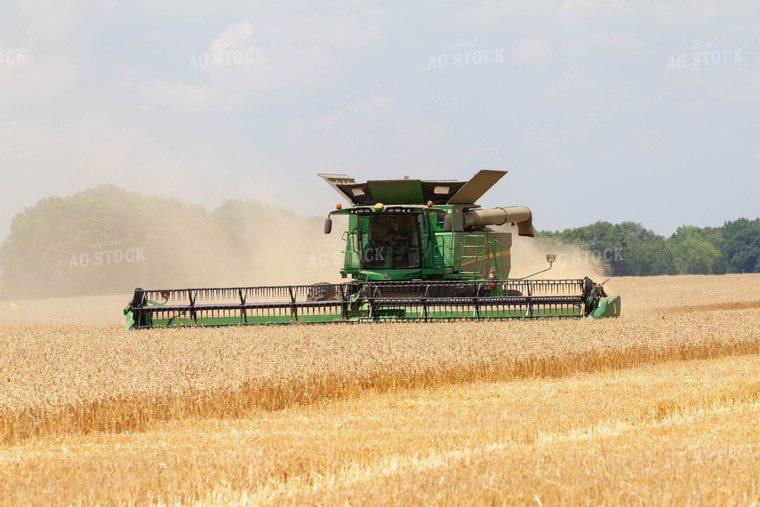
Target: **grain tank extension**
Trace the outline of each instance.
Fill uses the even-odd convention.
[[[595,284],[589,279],[510,279],[512,233],[489,227],[511,223],[520,236],[533,236],[532,213],[525,205],[483,209],[475,202],[504,175],[506,171],[480,171],[469,181],[437,180],[371,180],[361,184],[343,174],[319,174],[351,205],[330,210],[325,223],[325,233],[332,233],[332,216],[347,216],[348,228],[343,234],[344,245],[342,275],[346,283],[278,286],[150,290],[137,289],[125,312],[125,328],[175,326],[217,326],[226,325],[384,321],[487,320],[538,318],[614,317],[620,314],[620,296],[606,294],[602,285]],[[550,268],[554,257],[546,256]]]

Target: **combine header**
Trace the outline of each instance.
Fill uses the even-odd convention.
[[[492,230],[488,226],[512,223],[520,236],[534,236],[531,211],[525,206],[485,209],[474,203],[504,175],[507,171],[481,171],[468,181],[377,180],[358,183],[345,175],[319,174],[352,205],[344,208],[339,204],[329,214],[325,224],[325,234],[332,232],[332,215],[346,215],[348,219],[342,276],[352,280],[337,284],[323,283],[311,285],[155,290],[136,289],[132,300],[124,311],[126,328],[380,321],[493,320],[536,318],[616,317],[620,314],[620,296],[606,294],[602,285],[593,283],[589,278],[554,280],[509,279],[512,233]],[[550,269],[555,258],[549,254],[547,259]]]

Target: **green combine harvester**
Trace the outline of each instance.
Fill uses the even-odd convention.
[[[153,290],[136,289],[132,300],[124,310],[126,329],[159,327],[351,322],[468,320],[504,320],[508,319],[610,317],[620,316],[620,296],[606,294],[602,284],[596,284],[589,279],[509,279],[512,233],[493,230],[488,226],[512,224],[521,236],[534,236],[531,211],[525,206],[484,209],[474,203],[507,172],[483,170],[468,181],[376,180],[359,183],[345,175],[319,174],[352,205],[344,208],[339,203],[325,221],[325,234],[332,232],[332,215],[344,215],[348,217],[342,274],[349,282],[331,284]],[[549,266],[545,271],[551,268],[555,256],[547,255]]]

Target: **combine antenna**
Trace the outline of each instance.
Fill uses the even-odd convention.
[[[526,276],[518,279],[523,280],[524,280],[534,276],[541,273],[545,272],[551,269],[554,261],[556,260],[556,255],[554,254],[547,254],[546,257],[547,262],[549,263],[549,267],[547,268]]]

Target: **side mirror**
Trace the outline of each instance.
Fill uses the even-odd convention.
[[[332,220],[329,216],[325,221],[324,228],[324,234],[330,234],[332,229]]]
[[[447,213],[444,217],[443,225],[444,227],[444,231],[449,232],[451,232],[453,229],[452,216],[448,214]]]

